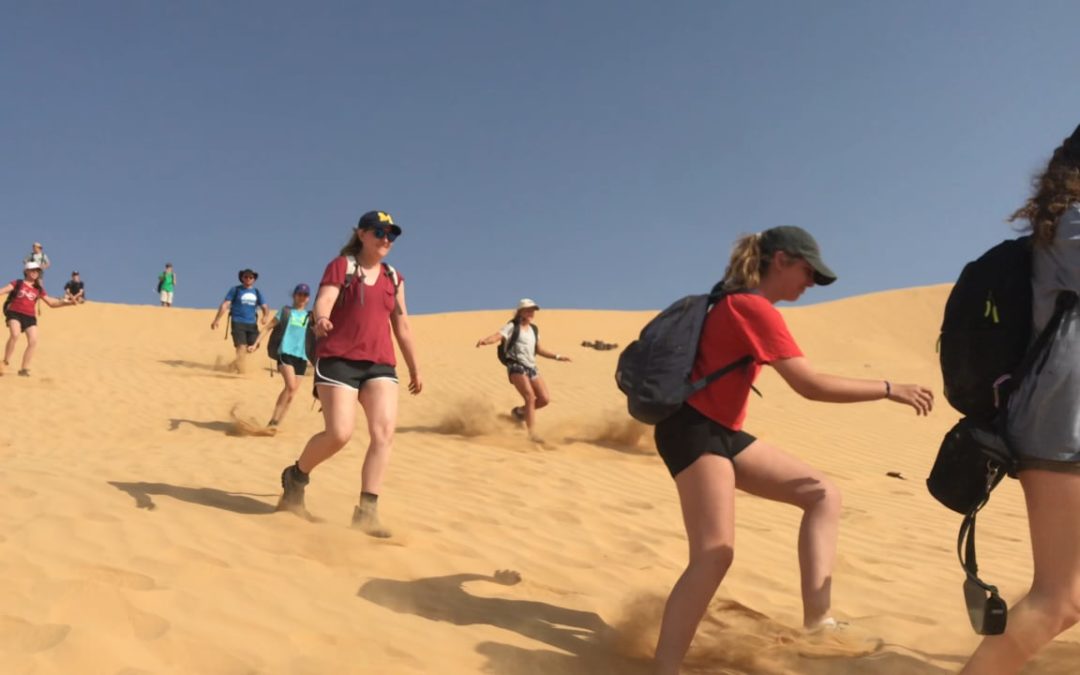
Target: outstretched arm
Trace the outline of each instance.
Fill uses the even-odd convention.
[[[568,362],[572,360],[569,357],[543,349],[538,343],[536,350],[536,354],[540,356],[558,361],[564,361]]]
[[[44,296],[39,298],[50,307],[54,308],[58,308],[70,306],[74,306],[76,303],[74,298],[70,296],[63,299],[60,299],[49,296]]]
[[[933,408],[933,393],[928,388],[914,384],[894,384],[885,380],[870,380],[837,376],[817,372],[805,357],[795,357],[770,363],[796,393],[810,400],[835,403],[851,403],[886,399],[910,406],[920,415],[927,415]]]
[[[504,340],[504,336],[500,332],[496,332],[486,337],[481,339],[475,344],[478,349],[479,347],[498,343]]]

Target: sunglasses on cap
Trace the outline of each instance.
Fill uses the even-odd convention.
[[[377,226],[370,229],[374,237],[378,239],[385,239],[389,242],[394,242],[398,237],[400,233],[393,231],[393,229],[381,226]]]

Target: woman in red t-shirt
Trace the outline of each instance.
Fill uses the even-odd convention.
[[[800,227],[782,226],[737,240],[722,285],[730,293],[717,302],[706,319],[693,372],[699,377],[750,354],[752,363],[717,380],[690,399],[677,413],[655,427],[657,448],[676,483],[690,547],[689,564],[672,590],[665,609],[655,659],[656,675],[676,675],[711,599],[732,562],[734,551],[734,494],[736,489],[803,509],[798,545],[805,627],[812,631],[836,626],[830,615],[830,586],[836,555],[840,509],[840,491],[824,474],[800,460],[742,430],[748,395],[762,364],[772,365],[796,392],[811,400],[839,403],[886,399],[913,407],[918,415],[928,415],[933,405],[933,393],[923,386],[834,376],[817,372],[803,355],[774,305],[778,301],[796,301],[809,286],[831,284],[837,277],[822,261],[816,241]]]
[[[386,212],[376,211],[364,213],[345,248],[326,267],[312,312],[316,337],[315,385],[325,421],[325,430],[311,437],[298,460],[283,471],[281,479],[284,491],[278,507],[307,516],[303,495],[311,470],[348,444],[355,427],[356,405],[358,400],[367,418],[370,440],[363,466],[360,500],[353,513],[352,525],[373,536],[389,538],[390,534],[379,522],[377,507],[383,476],[389,461],[398,408],[398,383],[391,329],[410,372],[409,392],[415,395],[423,390],[406,308],[404,279],[384,261],[402,230]]]
[[[74,305],[74,300],[52,298],[47,295],[40,281],[43,267],[37,262],[25,262],[24,267],[24,279],[11,282],[0,289],[0,296],[12,294],[4,306],[4,320],[10,331],[10,335],[5,347],[3,363],[0,367],[0,374],[8,366],[20,335],[25,334],[27,338],[27,346],[23,354],[22,363],[18,376],[30,376],[29,367],[38,343],[37,330],[37,301],[42,301],[51,307],[56,308]]]

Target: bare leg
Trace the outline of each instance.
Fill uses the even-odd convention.
[[[366,382],[360,391],[359,399],[367,418],[370,440],[362,471],[362,481],[360,501],[354,512],[353,525],[370,535],[378,537],[389,537],[391,533],[381,525],[378,515],[377,504],[385,472],[390,460],[398,407],[398,383],[388,379],[377,379]]]
[[[277,400],[271,420],[271,424],[279,423],[283,420],[294,397],[299,387],[300,379],[296,376],[294,366],[286,364],[280,364],[278,369],[282,376],[284,381],[284,386]]]
[[[517,373],[509,375],[509,379],[522,397],[524,402],[524,418],[528,432],[532,435],[535,423],[536,395],[528,376],[524,374]]]
[[[21,324],[16,320],[9,320],[8,323],[10,334],[5,346],[4,359],[4,365],[8,365],[11,362],[18,339],[22,333]]]
[[[27,328],[25,334],[27,337],[27,345],[23,355],[21,370],[28,371],[38,343],[38,327],[35,325]]]
[[[316,434],[309,439],[298,461],[298,468],[306,474],[310,473],[314,468],[343,448],[350,440],[355,427],[357,391],[349,388],[320,384],[317,385],[324,418],[325,430]]]
[[[737,488],[760,497],[793,505],[804,510],[799,533],[798,547],[805,626],[809,628],[817,625],[828,616],[831,605],[831,582],[836,560],[841,500],[839,489],[819,471],[775,447],[757,440],[734,458]]]
[[[1039,470],[1021,471],[1020,479],[1026,498],[1034,561],[1034,576],[1030,592],[1009,613],[1005,634],[985,638],[963,670],[960,675],[1013,675],[1045,645],[1080,620],[1080,519],[1080,475]]]
[[[675,477],[689,544],[689,563],[672,590],[665,608],[654,663],[654,674],[659,675],[676,675],[702,618],[715,592],[731,565],[734,554],[734,507],[735,471],[729,459],[706,453]]]
[[[538,410],[543,408],[550,404],[551,400],[548,388],[542,376],[538,375],[530,380],[535,396],[535,409]]]

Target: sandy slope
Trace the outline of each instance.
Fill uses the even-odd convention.
[[[384,518],[397,532],[391,541],[375,541],[348,528],[364,447],[359,440],[314,473],[308,501],[320,524],[273,512],[279,473],[321,423],[307,396],[298,401],[277,437],[247,437],[229,413],[258,424],[267,419],[281,381],[270,377],[261,353],[245,377],[219,371],[231,352],[221,333],[208,331],[211,312],[92,304],[42,316],[42,343],[32,378],[0,377],[0,479],[6,499],[0,513],[0,655],[5,673],[495,673],[644,674],[663,599],[684,563],[685,547],[674,489],[647,436],[626,417],[611,375],[617,354],[581,348],[582,339],[628,343],[651,313],[546,310],[539,315],[543,344],[575,358],[571,364],[541,363],[556,402],[541,414],[543,446],[527,442],[504,416],[516,399],[489,349],[471,346],[506,320],[505,311],[415,317],[427,387],[421,398],[403,398],[396,449],[383,502]],[[835,596],[838,615],[854,622],[849,634],[820,642],[800,636],[795,547],[797,511],[740,495],[736,563],[695,644],[689,673],[920,674],[952,673],[976,642],[964,615],[953,547],[957,519],[929,498],[922,483],[942,434],[957,418],[943,403],[928,421],[889,403],[834,407],[800,400],[767,368],[747,429],[823,467],[844,489],[845,508]],[[925,382],[940,390],[933,342],[947,288],[933,286],[784,311],[808,356],[821,368],[846,374]],[[980,556],[986,576],[1014,600],[1024,589],[1031,569],[1020,490],[1012,481],[998,491],[981,527]],[[1080,658],[1080,634],[1073,632],[1051,648],[1029,673],[1071,674]],[[494,571],[516,569],[524,580],[508,586]]]

